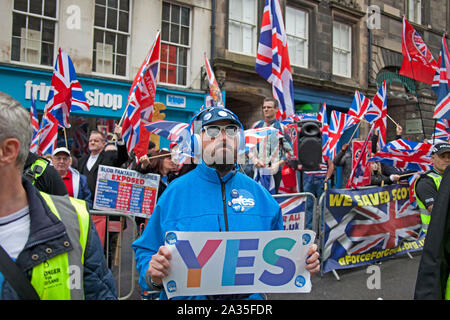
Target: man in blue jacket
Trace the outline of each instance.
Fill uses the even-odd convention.
[[[192,141],[193,148],[199,156],[197,167],[171,183],[160,198],[142,236],[133,243],[139,276],[139,282],[142,288],[149,291],[162,289],[162,279],[169,274],[171,255],[169,251],[164,245],[164,236],[167,231],[212,231],[266,231],[283,229],[281,208],[268,191],[244,174],[236,170],[238,151],[238,145],[243,146],[244,141],[242,124],[232,112],[224,108],[210,108],[200,112],[194,119],[191,130],[193,134]],[[182,297],[180,299],[262,299],[260,293],[250,295],[204,296]],[[312,274],[319,271],[319,255],[315,244],[308,253],[307,268]],[[160,298],[167,298],[163,289]]]
[[[0,264],[0,300],[33,299],[50,300],[117,299],[117,295],[113,275],[107,267],[100,241],[84,201],[66,196],[57,196],[38,191],[29,181],[22,177],[23,168],[28,154],[32,133],[28,112],[15,100],[0,91],[0,249],[1,253]],[[10,271],[17,270],[15,274]],[[9,264],[10,268],[4,267]]]

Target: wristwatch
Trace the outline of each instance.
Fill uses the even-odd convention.
[[[153,289],[159,291],[163,289],[163,285],[162,284],[158,284],[153,281],[149,272],[147,271],[145,276],[147,284],[149,285],[150,289]]]

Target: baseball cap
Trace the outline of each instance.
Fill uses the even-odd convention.
[[[436,154],[440,155],[447,152],[450,152],[450,144],[448,143],[437,143],[439,144],[435,144],[432,149],[432,154]]]
[[[217,107],[213,107],[215,108],[210,108],[205,110],[198,115],[197,120],[201,122],[201,126],[203,127],[209,124],[219,121],[224,120],[228,120],[240,126],[241,126],[241,124],[236,115],[229,110],[225,108]]]
[[[70,156],[71,155],[69,150],[65,147],[58,147],[60,148],[56,148],[53,153],[52,156],[54,156],[59,153],[61,152],[65,153]]]

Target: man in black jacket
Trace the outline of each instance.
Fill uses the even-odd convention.
[[[116,125],[114,131],[118,139],[117,147],[118,151],[104,151],[106,144],[106,140],[104,136],[101,132],[95,130],[91,131],[89,139],[89,144],[88,146],[90,153],[89,155],[83,155],[78,162],[78,171],[87,177],[88,184],[92,197],[93,201],[94,199],[99,165],[111,166],[116,167],[120,167],[123,163],[127,161],[128,157],[126,146],[122,139],[122,130],[120,126]]]

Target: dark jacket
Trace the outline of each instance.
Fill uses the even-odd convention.
[[[78,164],[78,171],[82,174],[86,176],[92,199],[94,199],[98,172],[99,165],[102,165],[116,167],[120,167],[128,158],[127,150],[125,145],[118,145],[118,151],[102,151],[99,155],[96,162],[93,166],[90,171],[87,169],[86,165],[90,155],[88,154],[84,155],[79,159]]]
[[[376,185],[381,186],[382,182],[384,182],[384,185],[389,185],[393,183],[389,176],[386,176],[381,173],[380,173],[377,171],[376,171],[371,174],[371,180],[370,185]]]
[[[31,280],[32,268],[58,255],[73,250],[72,246],[67,247],[63,244],[70,241],[66,231],[66,227],[50,210],[38,190],[31,185],[32,184],[23,178],[23,185],[26,191],[29,203],[30,225],[30,234],[27,242],[23,250],[17,258],[16,263]],[[84,259],[84,267],[83,271],[84,281],[84,289],[85,299],[92,300],[117,299],[117,295],[113,276],[110,270],[107,268],[102,246],[95,228],[91,220],[87,241]],[[18,295],[12,288],[10,284],[5,280],[1,288],[2,298],[6,300],[15,300],[19,299]],[[35,254],[39,257],[36,261],[30,258]],[[46,252],[46,248],[52,248],[51,254]]]
[[[448,166],[444,174],[439,188],[438,195],[434,203],[425,243],[419,267],[415,290],[414,299],[444,299],[445,295],[445,290],[450,271],[450,166]]]
[[[52,165],[48,164],[45,170],[41,176],[36,180],[34,186],[41,191],[49,194],[56,195],[68,195],[67,189],[60,175]],[[24,170],[24,174],[29,167],[40,157],[32,152],[29,152],[28,156],[25,163]]]
[[[333,162],[336,166],[341,166],[343,167],[342,172],[342,188],[345,188],[352,171],[352,153],[345,150],[340,150],[339,152],[334,159]]]

